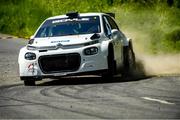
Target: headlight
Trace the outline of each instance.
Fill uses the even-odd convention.
[[[27,45],[27,49],[30,50],[36,50],[37,48],[33,46]]]
[[[27,52],[25,55],[25,59],[28,60],[35,60],[36,58],[36,54],[35,53]]]
[[[87,48],[84,50],[84,54],[87,55],[93,55],[98,53],[98,48],[96,47],[89,47],[91,48]]]
[[[99,43],[99,40],[94,40],[90,42],[84,44],[84,46],[87,46]]]

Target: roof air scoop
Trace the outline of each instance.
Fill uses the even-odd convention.
[[[115,19],[115,13],[112,13],[108,12],[110,13],[105,13],[109,15]]]
[[[65,15],[67,16],[71,19],[76,18],[80,17],[79,16],[78,12],[70,12]]]

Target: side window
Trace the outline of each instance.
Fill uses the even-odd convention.
[[[118,26],[117,25],[113,19],[109,16],[106,16],[109,23],[112,29],[116,29],[119,30]]]
[[[111,28],[106,17],[104,15],[103,17],[103,23],[104,31],[107,37],[108,36],[111,34]]]

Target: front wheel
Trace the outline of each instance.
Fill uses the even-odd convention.
[[[114,59],[114,55],[113,48],[110,47],[108,53],[107,59],[108,63],[108,69],[106,73],[102,74],[102,78],[109,79],[107,80],[112,79],[113,79],[113,77],[116,73],[116,61]]]
[[[35,86],[35,80],[33,78],[29,77],[20,77],[20,79],[24,81],[24,85],[27,86]]]
[[[27,86],[35,86],[35,81],[33,80],[24,80],[24,85]]]

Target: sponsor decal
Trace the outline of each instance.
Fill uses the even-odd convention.
[[[34,73],[34,63],[30,64],[28,66],[28,71]]]
[[[66,42],[70,42],[70,40],[61,40],[59,41],[51,41],[51,43],[57,43]]]
[[[52,21],[52,24],[60,23],[65,22],[78,21],[89,21],[91,19],[87,18],[83,18],[79,19],[77,18],[73,18],[75,19],[64,19],[56,20]]]

